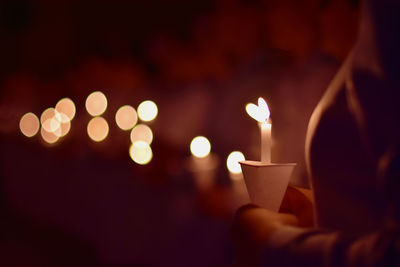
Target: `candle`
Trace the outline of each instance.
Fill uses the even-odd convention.
[[[246,159],[245,158],[242,152],[238,151],[232,151],[227,158],[226,163],[226,165],[230,175],[230,177],[232,180],[233,181],[242,180],[242,172],[241,167],[239,163],[240,161],[244,161]]]
[[[241,167],[239,163],[240,162],[245,160],[243,153],[239,151],[233,151],[228,156],[226,161],[226,165],[229,172],[229,176],[231,180],[232,189],[233,195],[232,208],[235,210],[241,206],[249,202],[250,201],[248,195],[243,177],[242,171]]]
[[[192,172],[195,179],[195,184],[199,190],[205,190],[211,187],[214,183],[218,162],[218,157],[211,152],[211,145],[209,141],[206,137],[202,136],[196,136],[191,142],[190,146],[190,150],[192,155],[187,163],[188,168]]]
[[[261,162],[266,163],[271,163],[271,137],[272,125],[268,122],[270,115],[270,111],[266,102],[261,96],[258,100],[258,106],[254,104],[250,103],[246,105],[246,110],[249,115],[260,123],[261,137]]]
[[[271,130],[272,126],[271,123],[266,122],[262,122],[261,124],[260,122],[261,134],[261,162],[271,163]]]

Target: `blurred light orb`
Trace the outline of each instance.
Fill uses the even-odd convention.
[[[87,131],[88,135],[93,141],[100,142],[104,140],[107,136],[109,131],[109,127],[107,122],[104,118],[100,117],[95,117],[90,120],[87,127]]]
[[[211,145],[209,141],[206,137],[202,136],[197,136],[191,141],[190,148],[192,154],[197,157],[201,158],[205,157],[210,154],[211,149]]]
[[[59,111],[55,110],[55,114],[54,117],[58,122],[63,123],[69,122],[70,120],[68,116],[66,114],[58,112]]]
[[[19,126],[21,131],[24,135],[28,137],[32,137],[38,133],[40,127],[40,123],[38,117],[33,113],[30,112],[23,115],[20,120]]]
[[[49,108],[44,111],[43,111],[41,115],[40,120],[42,127],[43,128],[48,132],[52,132],[57,131],[60,125],[60,121],[57,119],[56,114],[57,116],[57,111],[53,108]]]
[[[55,133],[53,132],[59,131],[61,123],[59,119],[58,119],[56,115],[55,116],[45,122],[45,125],[47,121],[50,129],[50,133],[51,132]]]
[[[60,100],[59,100],[55,107],[55,110],[60,114],[65,114],[62,116],[60,116],[61,122],[65,123],[67,119],[70,121],[74,118],[76,112],[76,108],[74,102],[69,98],[64,98]]]
[[[136,110],[131,106],[127,105],[120,107],[116,113],[115,119],[118,126],[120,128],[123,130],[128,130],[133,128],[137,122],[138,119]]]
[[[132,143],[134,143],[138,141],[143,141],[150,145],[152,143],[153,139],[153,134],[151,128],[148,126],[143,124],[139,124],[133,128],[130,134],[130,138]]]
[[[144,141],[136,141],[130,146],[129,153],[132,160],[136,163],[141,165],[145,165],[149,163],[151,160],[153,156],[152,150],[149,144]]]
[[[52,132],[50,132],[46,131],[42,126],[40,133],[41,131],[41,136],[43,140],[49,144],[52,144],[58,141],[59,139],[59,137],[55,134]]]
[[[68,121],[64,123],[60,123],[60,125],[58,129],[56,130],[58,131],[52,132],[59,137],[61,137],[66,136],[69,132],[71,127],[71,123],[72,122]]]
[[[92,92],[87,98],[85,104],[87,112],[92,116],[98,116],[104,113],[107,107],[107,99],[103,93],[99,91],[94,91],[96,92]]]
[[[226,164],[229,171],[230,172],[236,174],[240,173],[242,172],[241,167],[239,163],[240,161],[244,161],[245,159],[245,158],[242,152],[238,151],[232,151],[227,158]]]
[[[145,122],[151,121],[155,119],[158,113],[158,108],[156,104],[152,101],[150,100],[146,100],[139,104],[138,109],[137,108],[139,118],[143,121],[147,121]]]

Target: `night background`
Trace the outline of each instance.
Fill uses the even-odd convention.
[[[181,0],[115,1],[17,1],[0,1],[0,124],[1,144],[0,213],[0,262],[16,264],[11,266],[231,266],[233,258],[228,229],[235,210],[248,201],[243,182],[232,178],[226,166],[226,160],[231,151],[241,151],[247,159],[258,160],[260,143],[257,123],[246,114],[245,105],[261,96],[266,99],[271,111],[273,144],[272,157],[273,162],[298,162],[291,184],[308,188],[304,159],[304,142],[308,120],[315,106],[356,40],[359,5],[358,1],[338,0],[253,0],[185,1]],[[114,116],[121,106],[130,105],[136,109],[145,100],[152,100],[158,107],[158,117],[148,122],[139,119],[138,123],[147,125],[153,131],[152,158],[146,165],[137,164],[130,156],[130,130],[119,129]],[[20,119],[30,111],[40,118],[43,111],[67,96],[75,103],[76,113],[68,133],[51,144],[41,137],[41,130],[29,138],[20,131]],[[107,98],[107,109],[100,115],[108,122],[109,132],[103,141],[95,142],[88,135],[87,126],[92,117],[85,108],[87,97],[94,91],[101,91]],[[195,136],[206,136],[210,142],[213,162],[211,170],[192,170],[190,144]],[[205,176],[213,180],[212,184],[201,187],[195,181],[201,171]]]

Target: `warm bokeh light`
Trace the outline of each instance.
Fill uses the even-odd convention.
[[[143,141],[149,144],[149,146],[152,142],[153,138],[153,134],[151,128],[148,126],[143,124],[139,124],[133,128],[130,135],[131,142],[134,143],[137,141]]]
[[[206,137],[201,136],[197,136],[191,141],[190,148],[191,152],[194,156],[202,158],[207,156],[210,153],[211,149],[211,145],[209,141]]]
[[[57,114],[56,110],[53,108],[47,108],[41,115],[40,120],[42,127],[43,128],[48,132],[54,132],[58,130],[60,126],[60,122],[59,118],[62,118],[56,116]]]
[[[126,105],[119,108],[116,114],[115,119],[118,126],[120,128],[123,130],[128,130],[133,128],[137,122],[138,119],[136,110],[131,106],[127,105]]]
[[[105,111],[107,107],[107,99],[103,93],[99,91],[97,91],[92,93],[87,97],[85,105],[88,113],[93,116],[97,116],[103,114]]]
[[[69,117],[66,114],[58,112],[56,109],[55,112],[54,118],[57,120],[58,120],[59,123],[65,123],[70,121]]]
[[[59,137],[63,137],[63,136],[67,135],[70,130],[71,126],[71,122],[69,121],[61,123],[60,122],[60,127],[56,130],[58,131],[52,132]]]
[[[246,111],[250,117],[251,117],[259,122],[264,123],[262,122],[267,122],[270,116],[270,111],[268,106],[266,102],[263,98],[259,97],[258,102],[258,106],[249,102],[246,106]]]
[[[141,165],[143,165],[148,164],[151,160],[153,156],[152,150],[149,144],[143,141],[137,141],[132,144],[129,150],[130,157],[131,157],[133,161]]]
[[[62,133],[61,132],[61,122],[55,117],[51,118],[53,119],[47,120],[50,121],[50,125],[51,131],[49,131],[59,137],[61,137]]]
[[[58,141],[59,137],[55,134],[53,132],[49,132],[47,131],[42,127],[40,132],[41,132],[42,139],[46,142],[50,144],[52,144]]]
[[[158,108],[156,104],[152,101],[148,100],[144,101],[138,106],[138,110],[137,108],[139,118],[143,121],[151,121],[155,119],[158,113]]]
[[[244,161],[245,159],[245,158],[242,152],[236,151],[232,152],[231,152],[227,158],[226,164],[229,171],[230,172],[235,174],[240,173],[242,172],[241,167],[239,163],[240,161]]]
[[[28,113],[27,113],[21,117],[19,125],[21,131],[25,136],[30,137],[34,136],[38,132],[40,127],[40,123],[38,117],[34,114],[30,112]]]
[[[89,121],[87,128],[87,132],[90,138],[95,141],[99,142],[103,140],[107,137],[109,131],[109,127],[107,122],[104,118],[100,117],[95,117]]]
[[[67,98],[63,98],[56,104],[55,109],[59,114],[63,114],[66,116],[61,116],[61,122],[66,123],[66,119],[71,120],[74,118],[76,112],[76,108],[74,103],[71,99]]]

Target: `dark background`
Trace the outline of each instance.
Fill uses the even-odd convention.
[[[244,105],[262,96],[267,99],[272,114],[274,143],[272,154],[274,162],[298,162],[292,183],[307,187],[304,163],[304,140],[308,119],[314,107],[356,39],[359,1],[284,0],[156,1],[16,1],[0,2],[0,91],[1,175],[2,247],[4,262],[28,262],[35,266],[157,266],[230,266],[233,257],[229,241],[229,224],[235,209],[241,203],[234,194],[225,164],[226,157],[232,150],[240,150],[250,159],[258,159],[259,143],[257,125],[244,111]],[[147,98],[158,103],[159,115],[150,125],[154,131],[153,160],[146,166],[138,166],[128,157],[129,134],[118,129],[113,119],[117,108],[128,103],[134,107]],[[76,103],[77,113],[70,133],[54,145],[46,145],[38,135],[29,139],[22,135],[17,125],[23,113],[32,112],[39,116],[47,107],[54,106],[62,97],[69,97]],[[215,186],[200,192],[193,183],[193,175],[186,167],[191,139],[197,135],[205,135],[211,140],[213,153],[220,159]],[[85,98],[96,89],[104,92],[110,102],[104,116],[110,124],[110,135],[101,143],[93,143],[86,134],[86,125],[90,118],[84,108]]]

